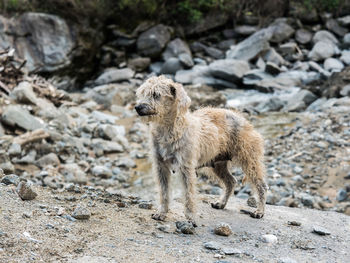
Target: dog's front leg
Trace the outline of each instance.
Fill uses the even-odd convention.
[[[152,218],[156,220],[164,221],[169,207],[169,189],[170,171],[169,167],[163,162],[161,160],[157,160],[157,165],[156,170],[160,193],[160,207],[158,212],[152,215]]]
[[[184,166],[179,168],[181,175],[181,177],[183,181],[185,194],[185,215],[188,220],[195,226],[197,226],[195,220],[195,199],[194,201],[195,195],[195,181],[196,177],[195,168],[193,167],[188,167]]]

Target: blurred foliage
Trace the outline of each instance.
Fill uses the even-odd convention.
[[[121,26],[127,28],[131,28],[145,20],[151,20],[157,22],[162,22],[168,24],[179,24],[186,25],[200,21],[206,14],[216,11],[225,12],[234,20],[249,12],[262,17],[283,15],[287,13],[291,2],[298,3],[308,9],[315,9],[321,11],[338,12],[345,3],[349,4],[350,0],[248,0],[145,0],[0,0],[0,14],[12,14],[27,11],[45,12],[59,15],[66,18],[80,22],[87,19],[91,21],[103,22],[107,21],[117,23]]]

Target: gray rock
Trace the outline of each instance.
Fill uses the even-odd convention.
[[[195,84],[201,84],[209,86],[214,88],[221,89],[229,88],[232,89],[236,89],[237,87],[234,83],[220,79],[219,79],[212,77],[202,76],[204,77],[201,76],[194,78],[192,83]]]
[[[265,60],[263,61],[272,62],[279,66],[282,65],[284,65],[286,63],[284,59],[274,48],[271,48],[267,50],[267,51],[263,53],[262,58]]]
[[[72,52],[76,45],[76,41],[71,29],[69,27],[65,21],[57,16],[41,13],[24,13],[15,20],[8,21],[8,30],[10,31],[5,33],[16,36],[10,46],[16,46],[17,55],[27,61],[25,66],[29,71],[44,72],[52,72],[63,68],[71,64]]]
[[[249,65],[247,61],[230,59],[223,59],[221,60],[217,60],[212,63],[209,65],[210,73],[215,77],[229,81],[234,82],[238,82],[250,69]]]
[[[311,42],[313,35],[311,32],[305,29],[298,29],[295,34],[295,38],[298,43],[303,44],[307,44]]]
[[[270,74],[273,75],[277,75],[281,72],[281,68],[280,70],[279,66],[272,62],[267,62],[265,67],[265,71]]]
[[[37,98],[33,90],[32,85],[32,84],[28,83],[30,82],[22,81],[14,88],[10,95],[13,98],[18,102],[21,103],[27,103],[35,105],[37,104]]]
[[[350,45],[350,33],[348,33],[344,35],[343,39],[343,43],[349,45]]]
[[[350,65],[350,50],[343,50],[341,54],[340,60],[347,65]]]
[[[205,51],[206,54],[215,59],[220,59],[224,57],[224,53],[219,49],[212,47],[206,47],[204,51]]]
[[[143,202],[139,204],[139,208],[143,209],[150,210],[153,208],[153,204],[149,202]]]
[[[227,39],[229,40],[224,40],[218,43],[217,46],[220,49],[224,51],[226,51],[236,44],[236,40],[234,39]]]
[[[30,131],[45,127],[38,120],[25,109],[24,109],[18,105],[8,105],[4,110],[2,114],[2,122],[3,122],[8,125],[13,126],[17,126],[25,130],[30,130]]]
[[[60,161],[56,154],[54,153],[50,153],[48,154],[43,156],[39,159],[36,161],[36,165],[43,168],[49,165],[56,167],[60,165]]]
[[[279,259],[278,259],[277,263],[297,263],[299,262],[295,260],[288,257],[284,257]]]
[[[341,17],[336,20],[340,23],[340,25],[345,26],[349,26],[350,24],[350,15],[346,15],[348,16]]]
[[[179,59],[174,57],[170,57],[169,59],[165,61],[165,62],[162,66],[160,73],[161,74],[168,74],[175,75],[177,71],[181,70],[183,69],[182,64]]]
[[[86,184],[88,180],[86,173],[82,170],[78,164],[74,163],[68,163],[70,164],[65,164],[60,166],[60,173],[63,174],[64,177],[66,182],[70,182],[78,184]]]
[[[163,64],[165,63],[162,62],[154,62],[156,63],[152,63],[150,66],[150,71],[156,73],[158,75],[159,75]]]
[[[114,124],[116,120],[120,119],[119,118],[113,115],[99,111],[94,111],[91,113],[91,117],[97,121],[104,123],[109,123]]]
[[[271,243],[276,243],[278,239],[277,238],[275,235],[271,234],[267,234],[262,236],[262,240],[264,243],[268,243],[273,244]]]
[[[112,177],[113,174],[112,171],[108,168],[104,166],[98,165],[96,166],[94,166],[91,171],[93,175],[101,178],[108,178]]]
[[[300,91],[290,98],[287,104],[284,108],[284,110],[291,111],[301,111],[303,110],[314,101],[318,98],[311,92],[307,90],[300,90]]]
[[[95,82],[96,85],[101,85],[110,83],[119,82],[131,79],[134,75],[135,73],[132,69],[128,68],[120,69],[113,68],[109,68],[96,79]]]
[[[254,33],[258,30],[258,27],[256,26],[247,25],[244,25],[240,26],[236,26],[234,29],[235,32],[240,35],[247,36],[248,36]]]
[[[221,246],[218,242],[212,241],[204,243],[204,248],[211,250],[220,250]]]
[[[86,208],[85,207],[77,206],[73,212],[72,215],[73,218],[80,220],[85,220],[89,219],[91,215],[90,211]]]
[[[137,49],[140,54],[150,57],[155,57],[159,56],[166,45],[169,41],[171,36],[170,33],[170,29],[166,26],[159,24],[142,33],[138,38],[137,41]]]
[[[1,169],[6,173],[13,173],[15,172],[15,168],[13,164],[9,161],[5,162],[0,163],[0,169]],[[0,176],[1,178],[1,174]]]
[[[256,110],[261,113],[273,111],[278,111],[282,109],[284,107],[285,103],[285,102],[280,99],[281,98],[275,96],[270,98],[266,101],[264,101],[258,104],[259,105],[255,107]]]
[[[343,63],[339,60],[334,58],[327,58],[324,62],[324,69],[328,71],[335,72],[340,72],[344,67]]]
[[[339,41],[337,39],[332,33],[326,30],[323,30],[319,31],[313,36],[312,41],[315,44],[321,41],[326,42],[328,41],[334,44],[338,44]]]
[[[329,235],[331,234],[330,231],[323,227],[317,226],[313,226],[313,230],[312,232],[323,236],[324,235]]]
[[[301,197],[301,201],[304,206],[311,207],[311,209],[314,205],[314,201],[315,203],[314,197],[311,196],[311,195],[304,193],[302,193]]]
[[[193,225],[193,223],[186,221],[178,221],[174,224],[176,224],[177,231],[178,231],[184,234],[195,234],[195,229]]]
[[[278,21],[274,23],[269,27],[272,29],[273,34],[271,39],[270,40],[271,42],[276,43],[280,43],[288,39],[294,34],[295,30],[289,25],[283,21]]]
[[[178,58],[182,64],[183,65],[188,68],[193,67],[194,63],[191,56],[190,55],[186,53],[183,53],[179,55]]]
[[[190,49],[187,43],[180,39],[181,38],[177,38],[169,42],[165,50],[162,55],[163,60],[166,61],[170,58],[174,57],[178,59],[181,54],[186,54],[192,57],[192,54]]]
[[[137,72],[141,72],[147,70],[151,63],[151,59],[147,57],[139,57],[137,58],[129,59],[127,65],[128,63],[128,67]]]
[[[1,183],[8,185],[12,184],[14,185],[18,185],[19,183],[19,178],[18,176],[14,174],[9,174],[11,175],[5,175],[5,176],[1,178]]]
[[[34,164],[35,162],[36,154],[37,154],[35,150],[32,150],[23,157],[19,159],[18,158],[14,158],[13,157],[12,162],[22,164]]]
[[[236,248],[223,248],[222,251],[225,255],[241,255],[243,252],[240,250]]]
[[[96,138],[91,140],[91,147],[95,149],[100,149],[105,153],[120,153],[124,151],[124,150],[123,146],[118,143],[113,141],[109,141],[101,139]]]
[[[336,50],[336,46],[332,42],[328,41],[321,41],[323,40],[319,41],[314,45],[312,49],[308,55],[309,58],[316,61],[324,60],[325,59],[331,57],[335,54]]]
[[[215,234],[222,236],[230,236],[232,234],[232,230],[229,224],[225,223],[219,223],[219,224],[215,226],[214,231]]]
[[[103,125],[99,125],[96,130],[95,136],[98,136],[104,139],[110,140],[114,140],[118,138],[120,136],[125,136],[126,132],[125,131],[125,127],[120,125],[115,125],[105,124],[101,124]]]
[[[249,60],[255,58],[259,53],[268,49],[269,49],[269,40],[271,39],[272,35],[272,30],[270,29],[262,29],[252,35],[243,41],[238,44],[239,45],[234,46],[232,50],[227,51],[226,56],[228,58],[232,59],[245,60]]]
[[[16,189],[16,190],[18,194],[21,198],[23,200],[32,200],[36,198],[37,194],[32,188],[30,184],[22,181],[22,182],[19,183]]]
[[[20,155],[22,150],[22,148],[20,144],[16,143],[12,143],[9,149],[8,150],[9,155],[14,156]]]
[[[337,35],[341,37],[343,37],[348,31],[347,29],[339,25],[337,21],[334,19],[330,19],[326,22],[326,26],[327,28],[328,29]]]
[[[290,59],[291,58],[298,58],[298,55],[300,55],[299,50],[300,50],[297,44],[298,43],[293,42],[289,42],[287,43],[281,44],[278,49],[280,53],[284,56],[286,56]]]
[[[175,77],[175,81],[178,82],[185,84],[191,84],[195,78],[208,76],[209,78],[210,74],[210,70],[208,66],[204,65],[195,65],[192,69],[188,70],[183,70],[177,71]]]
[[[340,90],[340,95],[345,97],[346,96],[350,96],[350,84],[349,84],[345,86]]]
[[[336,196],[336,200],[340,201],[338,202],[342,202],[346,200],[347,200],[348,196],[347,191],[344,189],[339,189]]]

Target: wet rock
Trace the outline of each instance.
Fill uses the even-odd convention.
[[[93,175],[99,177],[104,178],[108,178],[112,177],[112,171],[108,168],[104,166],[98,165],[96,166],[94,166],[91,171]]]
[[[195,229],[192,222],[184,221],[178,221],[174,224],[176,224],[177,231],[178,231],[184,234],[195,234]]]
[[[90,211],[86,208],[81,206],[77,206],[79,207],[76,207],[72,214],[72,217],[79,220],[85,220],[89,219],[91,215]]]
[[[45,127],[44,126],[44,125],[40,123],[37,119],[26,110],[18,105],[8,105],[4,110],[2,114],[2,122],[3,122],[8,125],[13,126],[17,126],[25,130],[29,130],[30,131]]]
[[[160,69],[160,74],[169,74],[173,75],[178,71],[183,69],[182,64],[178,58],[172,57],[167,60],[166,61],[162,66],[161,71]]]
[[[130,59],[128,61],[128,67],[137,72],[141,72],[147,70],[151,63],[151,59],[147,57],[140,57],[136,58]]]
[[[324,69],[333,72],[340,72],[344,67],[343,63],[339,60],[334,58],[327,58],[324,63]]]
[[[307,44],[311,42],[313,36],[311,32],[305,29],[298,29],[295,34],[295,38],[298,43],[303,44]]]
[[[272,30],[273,34],[270,40],[271,42],[276,43],[280,43],[288,39],[294,34],[295,30],[289,25],[283,21],[279,20],[275,21],[270,27]]]
[[[221,246],[218,242],[212,241],[204,243],[204,248],[211,250],[220,250]]]
[[[20,83],[19,84],[11,93],[10,96],[20,103],[26,103],[36,105],[37,103],[37,98],[34,92],[33,91],[32,84],[31,84],[28,82],[24,81]]]
[[[268,49],[270,47],[269,45],[269,41],[272,36],[272,30],[270,29],[262,29],[252,35],[243,41],[238,44],[239,45],[234,46],[232,50],[227,51],[226,56],[227,58],[232,59],[245,60],[249,60],[254,58],[261,52]]]
[[[95,84],[98,85],[103,85],[105,84],[119,82],[131,79],[134,75],[135,73],[132,69],[128,68],[120,69],[112,68],[108,68],[110,69],[106,69],[95,81]]]
[[[169,42],[165,50],[162,55],[163,60],[166,61],[170,58],[174,57],[178,59],[181,54],[187,54],[191,59],[192,55],[191,50],[186,42],[179,38],[177,38]]]
[[[229,224],[225,223],[219,223],[219,224],[215,226],[214,231],[215,234],[223,236],[228,236],[232,234],[232,230]]]
[[[324,60],[325,59],[331,57],[335,54],[335,50],[336,48],[333,42],[325,41],[321,41],[323,40],[319,41],[314,45],[312,49],[308,55],[309,58],[316,61]]]
[[[305,109],[307,109],[305,108],[317,99],[317,98],[313,93],[307,90],[300,90],[300,91],[290,98],[287,104],[284,108],[284,110],[291,111],[301,111]]]
[[[332,33],[326,30],[322,30],[320,31],[319,31],[313,36],[312,41],[315,44],[321,41],[330,42],[334,44],[338,44],[339,41],[337,39]]]
[[[23,181],[19,183],[16,189],[16,190],[18,194],[21,198],[23,200],[32,200],[36,198],[37,194],[32,188],[32,186],[27,182],[23,182]]]
[[[323,236],[325,235],[329,235],[331,234],[330,231],[325,228],[318,226],[313,226],[313,228],[312,232]]]
[[[215,77],[226,80],[232,82],[238,82],[250,69],[248,62],[242,60],[228,59],[223,59],[221,60],[217,60],[212,63],[209,65],[210,73]]]
[[[159,24],[142,33],[138,38],[137,41],[137,49],[139,53],[148,57],[155,57],[159,56],[166,45],[169,41],[171,36],[170,33],[170,29],[166,26]]]
[[[50,153],[46,155],[41,157],[41,158],[36,161],[36,165],[43,168],[49,165],[55,166],[59,166],[60,165],[60,161],[56,154],[54,153]]]
[[[262,241],[265,243],[267,243],[271,244],[276,243],[278,239],[277,238],[276,236],[271,234],[266,234],[268,235],[263,235],[262,237]]]
[[[1,178],[1,183],[8,185],[12,184],[17,186],[19,183],[19,178],[18,176],[14,174],[9,174],[11,175],[5,175],[5,176]]]

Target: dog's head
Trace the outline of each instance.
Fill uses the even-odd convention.
[[[152,77],[147,80],[138,88],[136,92],[137,100],[137,104],[135,107],[135,109],[139,115],[144,117],[147,121],[160,122],[178,116],[185,114],[189,107],[191,102],[182,85],[174,82],[170,79],[163,76],[157,77]]]

